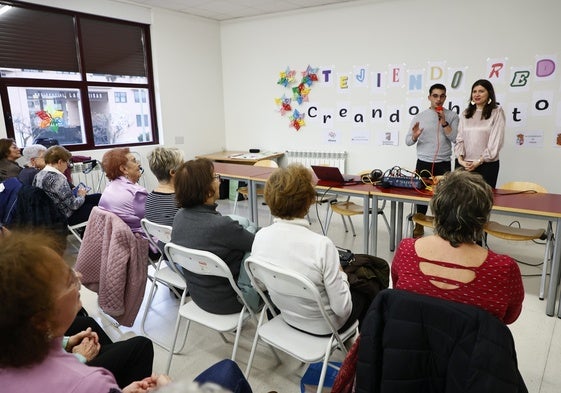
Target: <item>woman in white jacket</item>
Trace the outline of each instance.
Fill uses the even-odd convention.
[[[329,306],[328,312],[339,331],[344,330],[358,319],[360,323],[370,303],[366,296],[351,289],[347,277],[340,265],[338,251],[330,239],[311,230],[306,215],[316,196],[310,171],[301,165],[295,164],[275,170],[266,183],[264,194],[265,200],[275,218],[273,224],[260,230],[256,233],[252,248],[252,255],[265,260],[272,264],[295,270],[304,275],[314,282],[320,291],[324,304]],[[300,298],[276,296],[271,290],[269,294],[279,309],[284,320],[293,327],[317,335],[325,335],[331,332],[315,303],[306,301]]]

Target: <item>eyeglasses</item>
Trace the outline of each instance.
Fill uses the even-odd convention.
[[[220,174],[214,174],[213,177],[213,179],[218,180],[216,181],[221,182],[221,178]]]
[[[79,291],[81,288],[81,282],[80,278],[76,272],[74,271],[72,271],[72,283]]]
[[[81,288],[81,283],[79,275],[73,270],[72,269],[69,273],[68,282],[67,281],[68,290],[75,288],[79,291]],[[67,293],[67,291],[65,291],[61,296]]]
[[[73,162],[71,161],[67,161],[67,164],[68,168],[73,168],[74,166]]]

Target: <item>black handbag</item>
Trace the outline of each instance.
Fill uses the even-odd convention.
[[[344,248],[336,247],[338,251],[339,255],[340,263],[342,267],[346,267],[354,262],[355,258],[354,254],[349,250]]]

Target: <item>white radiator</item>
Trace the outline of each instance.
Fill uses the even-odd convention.
[[[346,166],[347,152],[331,152],[309,151],[293,151],[289,150],[284,153],[288,164],[295,163],[295,162],[300,163],[307,167],[314,165],[320,165],[338,167],[342,173],[346,173]]]
[[[105,189],[106,183],[106,179],[105,174],[101,167],[101,163],[95,159],[83,162],[78,162],[74,163],[71,172],[73,183],[76,187],[81,182],[92,188],[91,193],[101,193]]]

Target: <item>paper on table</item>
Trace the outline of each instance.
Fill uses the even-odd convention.
[[[229,158],[248,159],[255,159],[264,158],[269,156],[274,153],[268,152],[263,152],[261,153],[243,153],[231,155],[230,154]]]

